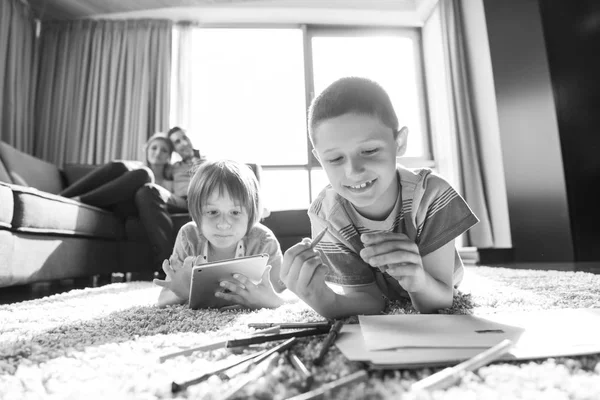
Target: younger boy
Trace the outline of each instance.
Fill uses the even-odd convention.
[[[280,277],[287,287],[324,317],[335,318],[360,314],[378,314],[385,308],[385,298],[392,300],[409,296],[415,308],[422,313],[430,313],[452,305],[454,289],[462,280],[463,266],[454,246],[454,239],[479,222],[466,203],[444,179],[427,170],[409,170],[396,164],[396,156],[401,156],[406,151],[407,127],[400,128],[388,94],[376,83],[364,78],[349,77],[338,80],[325,89],[311,104],[308,121],[310,138],[314,148],[313,153],[324,169],[330,183],[313,202],[309,210],[313,237],[325,227],[329,230],[315,250],[310,250],[308,238],[286,251]],[[333,290],[326,282],[341,286],[341,294]]]

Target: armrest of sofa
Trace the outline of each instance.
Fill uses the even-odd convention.
[[[66,187],[72,184],[93,170],[97,165],[93,164],[89,164],[69,163],[71,164],[66,164],[62,170],[65,186]]]

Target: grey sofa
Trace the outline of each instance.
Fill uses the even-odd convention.
[[[22,152],[0,141],[0,288],[43,281],[89,277],[95,275],[109,275],[114,272],[151,273],[151,252],[146,233],[138,218],[132,217],[123,220],[111,212],[75,201],[58,195],[61,190],[91,170],[91,165],[67,165],[62,169],[52,164]],[[310,235],[310,225],[305,210],[274,211],[263,223],[272,229],[279,240],[284,251],[303,237]],[[172,214],[172,218],[176,231],[190,219],[189,214]]]

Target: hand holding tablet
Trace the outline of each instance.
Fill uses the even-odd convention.
[[[257,255],[226,260],[194,266],[192,270],[190,291],[189,296],[189,304],[191,309],[206,308],[219,308],[236,304],[236,303],[215,296],[215,293],[223,289],[220,285],[222,281],[233,281],[233,274],[241,274],[248,278],[251,282],[256,283],[260,282],[266,269],[269,258],[268,254]]]

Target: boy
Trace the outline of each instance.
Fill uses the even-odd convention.
[[[324,169],[330,183],[313,202],[309,210],[313,236],[326,227],[328,232],[314,250],[310,250],[308,238],[286,251],[280,277],[287,287],[324,317],[335,318],[360,314],[377,314],[384,310],[386,298],[392,300],[408,296],[419,313],[431,313],[452,305],[454,289],[462,280],[463,266],[454,246],[454,239],[478,222],[465,202],[445,180],[428,170],[411,171],[396,164],[396,157],[405,153],[408,129],[401,128],[388,95],[377,83],[363,78],[350,77],[338,80],[325,89],[312,103],[309,110],[309,135],[314,148],[313,153]],[[339,285],[341,290],[335,291],[325,282]]]

